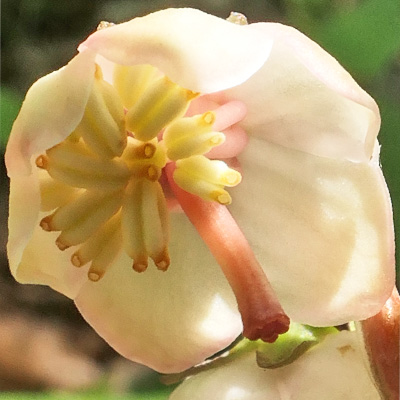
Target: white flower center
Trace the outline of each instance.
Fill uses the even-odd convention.
[[[114,86],[104,80],[100,67],[96,66],[95,80],[82,120],[74,131],[61,143],[48,150],[36,160],[41,185],[42,211],[53,211],[41,220],[40,225],[45,231],[61,231],[55,243],[62,250],[79,245],[71,258],[71,263],[77,267],[91,263],[88,273],[89,280],[96,281],[100,279],[117,256],[122,247],[133,260],[133,269],[141,273],[147,268],[149,257],[153,260],[158,269],[165,271],[170,263],[168,251],[169,230],[168,223],[168,213],[163,175],[164,167],[169,163],[176,163],[176,168],[173,177],[176,184],[186,191],[208,201],[214,201],[224,205],[231,203],[231,198],[224,186],[234,187],[241,182],[241,174],[222,161],[208,159],[205,154],[226,141],[224,133],[212,130],[217,115],[212,111],[188,117],[184,117],[189,105],[199,94],[181,87],[164,76],[154,67],[147,65],[133,66],[116,66],[114,73]]]

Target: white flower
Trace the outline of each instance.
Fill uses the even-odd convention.
[[[379,147],[376,140],[380,122],[377,106],[332,57],[294,28],[272,23],[237,25],[192,9],[168,9],[94,32],[79,48],[79,53],[68,65],[38,80],[29,90],[11,134],[5,159],[11,182],[8,253],[12,274],[22,283],[46,284],[72,298],[84,317],[121,355],[164,372],[180,371],[199,362],[231,342],[243,330],[248,337],[272,340],[287,328],[288,318],[321,327],[369,317],[379,311],[392,290],[394,279],[394,242],[390,200],[378,159]],[[184,113],[203,116],[182,119]]]

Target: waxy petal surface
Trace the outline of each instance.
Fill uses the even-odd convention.
[[[124,253],[98,283],[88,282],[82,289],[75,302],[85,318],[103,338],[111,344],[116,350],[129,359],[143,363],[161,372],[179,372],[201,361],[229,344],[243,330],[235,299],[225,278],[195,230],[187,220],[185,214],[172,214],[170,251],[171,265],[166,272],[158,271],[152,262],[144,273],[137,273],[131,270],[132,261]]]
[[[294,320],[315,326],[336,325],[352,320],[360,320],[377,313],[390,295],[394,282],[394,252],[391,207],[381,170],[375,162],[361,163],[319,157],[253,138],[239,158],[244,178],[239,186],[231,190],[234,201],[229,208],[241,227],[266,273],[286,313]]]
[[[343,331],[337,334],[329,335],[319,344],[309,350],[292,364],[276,369],[263,369],[257,366],[255,354],[250,353],[221,367],[207,371],[188,379],[171,394],[170,400],[206,400],[212,398],[223,400],[263,400],[267,399],[282,400],[292,399],[301,400],[337,400],[341,399],[364,400],[379,400],[380,397],[363,363],[363,354],[354,332]]]
[[[100,30],[89,37],[86,41],[82,43],[79,49],[83,50],[87,47],[95,51],[107,60],[123,65],[144,64],[150,64],[156,67],[181,86],[191,90],[206,93],[222,90],[240,84],[256,72],[265,62],[268,57],[272,43],[271,39],[260,30],[251,29],[247,26],[240,26],[201,12],[197,10],[187,8],[185,9],[167,9],[121,24]]]
[[[94,63],[95,53],[88,50],[79,54],[70,61],[68,65],[41,78],[32,85],[27,94],[17,118],[13,125],[5,156],[8,175],[12,177],[19,173],[29,174],[31,167],[32,156],[37,155],[65,139],[75,128],[82,118],[94,77]]]
[[[315,155],[355,161],[366,161],[371,158],[380,124],[379,111],[373,99],[363,91],[338,62],[315,43],[293,28],[273,23],[250,24],[251,29],[263,31],[274,42],[270,56],[262,68],[243,84],[225,92],[229,98],[242,100],[249,110],[242,125],[249,134],[286,147],[304,151]]]

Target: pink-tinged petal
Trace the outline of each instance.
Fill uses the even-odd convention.
[[[94,52],[86,51],[79,54],[70,61],[68,65],[41,78],[32,85],[27,94],[21,109],[12,129],[6,151],[5,159],[9,177],[13,177],[19,174],[29,174],[31,169],[32,156],[40,153],[65,139],[75,128],[82,118],[94,77]]]
[[[262,68],[243,84],[228,91],[229,98],[242,100],[247,105],[248,113],[242,125],[248,133],[283,146],[300,150],[316,155],[355,161],[366,161],[370,159],[380,124],[379,110],[371,97],[363,91],[337,61],[311,40],[293,28],[278,24],[267,23],[249,25],[251,29],[262,31],[273,40],[274,44],[269,58]]]
[[[375,162],[361,163],[319,157],[266,142],[252,137],[246,149],[239,158],[243,173],[242,183],[231,190],[233,201],[230,210],[240,226],[268,277],[285,311],[293,320],[316,326],[336,325],[351,320],[362,320],[377,313],[390,295],[394,284],[394,251],[393,226],[390,200],[380,168]]]
[[[146,271],[140,274],[132,270],[132,261],[125,254],[111,267],[100,281],[95,283],[89,282],[84,286],[75,301],[82,315],[107,342],[125,357],[147,365],[161,372],[178,372],[198,363],[227,345],[241,332],[242,326],[235,299],[228,284],[215,261],[184,214],[172,214],[170,251],[171,265],[166,272],[160,271],[151,263]]]
[[[326,337],[323,342],[313,347],[291,364],[277,369],[262,369],[257,366],[254,353],[249,353],[221,367],[203,372],[188,379],[175,390],[169,400],[207,400],[211,398],[221,400],[285,400],[289,399],[302,400],[337,400],[341,399],[362,400],[380,400],[380,397],[363,363],[362,352],[355,332],[344,331]]]
[[[150,64],[155,66],[180,85],[191,90],[206,93],[222,90],[239,84],[246,80],[260,68],[268,57],[272,43],[271,39],[260,30],[249,29],[249,26],[240,26],[197,10],[186,8],[184,9],[167,9],[95,32],[79,48],[80,52],[86,48],[92,49],[112,62],[125,65],[140,64]]]

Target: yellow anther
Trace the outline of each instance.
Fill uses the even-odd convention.
[[[205,113],[201,116],[201,120],[204,122],[204,125],[209,126],[211,126],[215,121],[215,113],[210,111]]]
[[[223,205],[227,205],[231,204],[232,200],[230,195],[226,192],[225,193],[217,194],[215,194],[216,198],[216,201]]]
[[[174,120],[184,114],[191,100],[198,96],[199,94],[183,88],[171,81],[167,77],[163,77],[152,83],[143,94],[138,101],[128,112],[126,116],[127,125],[127,129],[133,133],[136,139],[143,141],[148,141],[156,137],[161,130]]]
[[[100,190],[115,190],[125,186],[130,174],[126,164],[120,159],[101,159],[92,154],[87,148],[83,142],[73,142],[65,141],[47,151],[47,170],[51,177],[61,182],[74,187],[95,189]]]
[[[81,246],[71,257],[71,262],[75,267],[80,267],[92,261],[91,265],[88,272],[89,276],[91,273],[99,275],[99,279],[103,276],[107,269],[119,252],[122,246],[121,242],[120,217],[121,212],[118,212],[89,238]]]
[[[139,99],[152,82],[153,83],[160,74],[156,68],[149,65],[142,65],[128,66],[116,65],[114,68],[114,86],[120,95],[123,105],[129,110]]]
[[[124,248],[128,255],[134,260],[133,269],[140,272],[147,268],[147,261],[148,257],[152,258],[156,263],[159,262],[162,268],[166,268],[169,263],[169,256],[167,259],[168,227],[168,215],[164,195],[161,187],[159,183],[143,179],[132,179],[126,188],[122,210],[122,233]]]
[[[167,156],[172,160],[177,160],[196,155],[201,155],[206,153],[216,146],[222,144],[225,140],[225,135],[220,132],[216,132],[212,130],[216,115],[212,112],[207,112],[203,114],[191,117],[176,119],[165,131],[163,137],[165,145],[167,149]]]
[[[224,162],[217,160],[210,160],[203,156],[193,156],[176,162],[177,167],[173,176],[176,183],[183,189],[188,192],[196,195],[206,200],[216,201],[222,204],[231,204],[231,199],[229,193],[224,190],[224,186],[234,186],[238,184],[241,179],[240,173],[228,167]]]
[[[150,143],[145,143],[143,146],[143,154],[145,158],[152,158],[154,155],[157,147]]]
[[[68,247],[82,243],[88,239],[92,234],[117,212],[121,205],[122,199],[122,193],[118,191],[107,194],[101,193],[94,191],[88,191],[81,195],[75,200],[59,208],[50,216],[43,219],[41,225],[42,227],[57,231],[62,231],[56,242],[63,247]]]
[[[117,92],[109,83],[103,80],[102,73],[100,67],[96,65],[95,78],[82,120],[74,132],[74,136],[81,136],[90,148],[102,157],[111,158],[121,155],[126,145],[126,137],[124,108]]]

